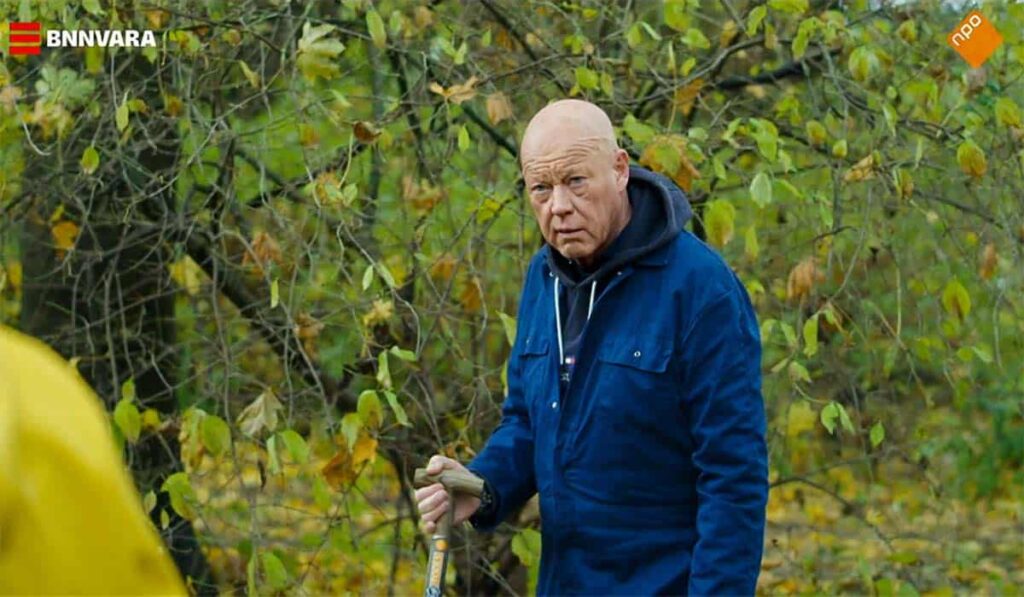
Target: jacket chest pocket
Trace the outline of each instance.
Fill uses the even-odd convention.
[[[667,483],[651,484],[651,479],[669,479],[680,470],[681,440],[686,434],[684,415],[680,407],[678,371],[672,360],[673,346],[671,338],[652,336],[621,336],[608,340],[597,348],[595,366],[591,373],[587,396],[592,405],[574,443],[574,449],[581,469],[592,471],[602,470],[617,476],[623,483],[602,490],[603,498],[612,502],[658,503],[663,499]]]
[[[546,399],[550,368],[552,364],[548,338],[536,336],[529,336],[525,341],[520,353],[521,381],[524,392],[524,397],[532,416],[536,415],[540,402]]]
[[[623,414],[638,414],[646,412],[660,403],[675,402],[675,395],[678,389],[674,369],[670,367],[673,347],[670,338],[654,337],[621,337],[602,344],[597,351],[599,404],[614,411],[623,410]]]

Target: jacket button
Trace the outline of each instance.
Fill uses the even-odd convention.
[[[554,275],[553,272],[549,272],[549,277],[552,277],[553,279]]]
[[[641,355],[641,351],[638,350],[633,353],[634,358],[639,358]]]
[[[557,409],[557,405],[558,405],[557,401],[553,401],[551,404],[551,408],[553,409]]]
[[[621,276],[622,272],[621,270],[617,271],[616,274],[617,276]]]

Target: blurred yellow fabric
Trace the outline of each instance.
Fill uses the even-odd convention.
[[[142,509],[141,500],[116,449],[108,420],[100,401],[69,363],[41,342],[0,325],[0,594],[83,594],[188,595],[178,573],[156,531]]]

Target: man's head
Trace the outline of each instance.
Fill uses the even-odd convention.
[[[520,162],[527,192],[545,240],[565,257],[577,260],[586,266],[611,243],[629,221],[630,205],[626,191],[629,175],[629,155],[617,146],[611,121],[602,109],[588,102],[569,99],[551,103],[534,115],[527,127],[520,146]]]

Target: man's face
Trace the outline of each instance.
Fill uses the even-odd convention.
[[[624,194],[628,178],[628,155],[625,151],[615,148],[600,137],[572,139],[565,143],[545,142],[523,154],[523,176],[531,204],[545,240],[566,258],[578,260],[586,266],[620,232],[628,219],[629,203]]]

